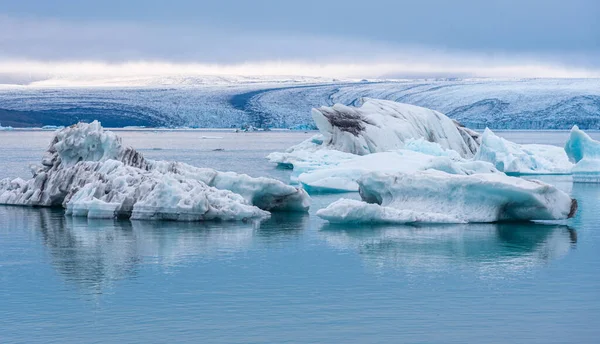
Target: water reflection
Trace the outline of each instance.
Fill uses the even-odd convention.
[[[117,280],[133,278],[137,275],[142,264],[158,265],[166,274],[176,267],[194,261],[216,259],[229,259],[237,254],[253,247],[273,243],[284,244],[292,240],[297,240],[305,227],[308,215],[304,214],[291,216],[277,215],[262,223],[223,222],[193,223],[138,221],[96,220],[66,217],[63,211],[48,209],[36,209],[21,207],[0,207],[0,226],[12,236],[16,233],[28,233],[40,239],[49,252],[51,264],[64,278],[89,292],[100,293]]]
[[[456,269],[465,268],[489,275],[503,276],[509,273],[518,272],[536,266],[543,265],[550,261],[564,256],[570,249],[575,247],[577,242],[577,234],[574,229],[564,225],[555,225],[528,223],[513,223],[509,224],[482,224],[415,226],[396,226],[346,227],[338,225],[325,224],[319,233],[328,244],[340,250],[356,251],[368,265],[378,269],[389,268],[397,268],[409,271],[440,271],[450,268]]]

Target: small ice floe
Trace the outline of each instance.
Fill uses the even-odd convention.
[[[570,132],[570,136],[564,148],[569,158],[575,165],[572,170],[573,178],[574,182],[585,182],[600,183],[600,142],[594,140],[588,135],[576,126],[574,126]]]

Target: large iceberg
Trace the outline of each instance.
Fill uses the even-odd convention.
[[[362,201],[342,199],[317,212],[318,216],[333,223],[413,223],[417,222],[438,223],[458,223],[530,220],[558,220],[573,217],[577,209],[577,202],[565,193],[550,185],[534,180],[526,180],[497,173],[466,175],[454,175],[439,171],[425,171],[414,174],[392,173],[367,173],[358,181]]]
[[[364,99],[361,107],[353,107],[337,104],[332,107],[322,107],[312,110],[312,117],[321,134],[289,149],[283,153],[274,153],[269,156],[269,160],[282,164],[291,164],[298,159],[299,152],[312,152],[322,149],[329,149],[358,155],[362,155],[404,148],[407,141],[423,138],[428,141],[438,143],[442,148],[454,150],[463,157],[471,157],[476,153],[479,146],[479,135],[475,132],[464,127],[442,114],[436,111],[412,105],[377,99]]]
[[[499,170],[506,173],[515,175],[538,174],[570,174],[573,167],[564,149],[556,146],[536,144],[527,144],[521,145],[507,140],[496,135],[490,130],[486,128],[482,136],[481,144],[477,153],[474,158],[476,160],[486,161],[491,163]]]
[[[576,164],[572,169],[573,177],[574,182],[600,182],[600,142],[594,140],[588,135],[576,126],[574,126],[570,132],[570,136],[565,145],[564,149],[570,160]]]
[[[267,217],[270,211],[307,211],[310,200],[305,191],[270,178],[256,178],[231,172],[221,172],[207,168],[200,168],[177,162],[146,160],[142,154],[129,147],[123,147],[120,138],[110,131],[104,131],[99,122],[95,121],[89,124],[81,123],[57,132],[40,166],[33,169],[33,178],[27,181],[19,178],[13,180],[5,179],[0,181],[0,204],[57,207],[64,207],[70,215],[103,218],[162,219],[185,221],[194,221],[220,219],[225,220],[238,220]]]
[[[312,116],[323,137],[323,145],[345,152],[361,155],[403,148],[406,139],[426,138],[429,142],[436,142],[444,148],[453,150],[465,157],[470,157],[474,155],[479,144],[476,137],[472,131],[465,128],[439,112],[417,106],[390,101],[366,98],[362,100],[362,107],[351,107],[336,103],[333,107],[322,107],[312,110]]]

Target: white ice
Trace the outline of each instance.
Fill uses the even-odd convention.
[[[200,168],[177,162],[147,160],[138,152],[131,148],[122,146],[121,139],[112,132],[104,130],[97,121],[89,124],[81,123],[58,132],[42,161],[42,166],[34,168],[34,177],[27,181],[18,178],[13,180],[7,179],[0,181],[0,204],[39,206],[64,206],[71,215],[106,218],[117,217],[140,219],[164,219],[186,221],[221,219],[226,220],[239,220],[269,216],[267,211],[307,211],[310,201],[305,191],[269,178],[256,178],[231,172],[222,172],[207,168]]]
[[[565,151],[569,158],[575,165],[572,170],[573,176],[573,180],[576,182],[600,182],[600,142],[594,140],[588,135],[576,126],[574,126],[570,132],[570,136],[565,145]]]
[[[461,174],[466,175],[476,173],[491,173],[498,172],[490,163],[479,161],[473,161],[460,158],[456,152],[450,150],[447,156],[442,155],[444,151],[440,148],[436,151],[430,145],[426,145],[424,150],[441,155],[431,155],[405,149],[371,154],[363,156],[356,156],[352,159],[340,161],[335,165],[329,165],[304,172],[298,176],[298,180],[308,192],[354,192],[359,191],[358,181],[362,175],[371,172],[393,172],[413,173],[430,169],[444,171],[451,174]],[[407,148],[417,148],[422,146],[415,144],[407,145]]]
[[[495,135],[492,131],[486,128],[482,136],[481,145],[474,159],[492,163],[497,169],[506,173],[518,175],[535,174],[570,174],[573,166],[563,148],[551,145],[531,144],[520,145]]]
[[[565,193],[550,185],[537,181],[507,176],[501,173],[465,175],[455,175],[439,171],[424,171],[414,174],[392,173],[370,173],[365,175],[358,181],[362,201],[340,200],[317,212],[318,216],[334,223],[410,223],[414,222],[453,223],[488,222],[516,220],[559,220],[574,216],[578,203]]]
[[[438,143],[443,149],[452,149],[464,157],[472,157],[475,153],[479,144],[476,137],[472,136],[474,132],[463,127],[444,115],[436,111],[412,105],[377,99],[363,99],[361,107],[351,107],[336,103],[333,107],[322,107],[312,110],[313,119],[323,137],[322,147],[360,155],[403,148],[406,140],[424,138],[428,141]]]

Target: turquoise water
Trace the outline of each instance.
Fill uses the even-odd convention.
[[[600,333],[600,185],[572,184],[566,176],[546,178],[572,193],[579,201],[579,212],[575,218],[558,224],[502,224],[431,226],[377,226],[349,227],[331,226],[313,216],[315,211],[342,196],[314,196],[310,215],[277,214],[263,224],[142,222],[70,219],[57,210],[0,206],[0,343],[58,343],[167,342],[196,343],[333,342],[356,343],[396,342],[409,343],[596,343]],[[283,149],[311,134],[274,132],[267,133],[120,131],[126,143],[139,148],[149,157],[181,160],[192,164],[286,179],[289,171],[276,169],[262,158],[270,151]],[[0,133],[0,177],[28,175],[27,165],[39,161],[52,133],[42,132]],[[501,134],[515,141],[562,144],[567,133],[539,132],[506,132]]]

